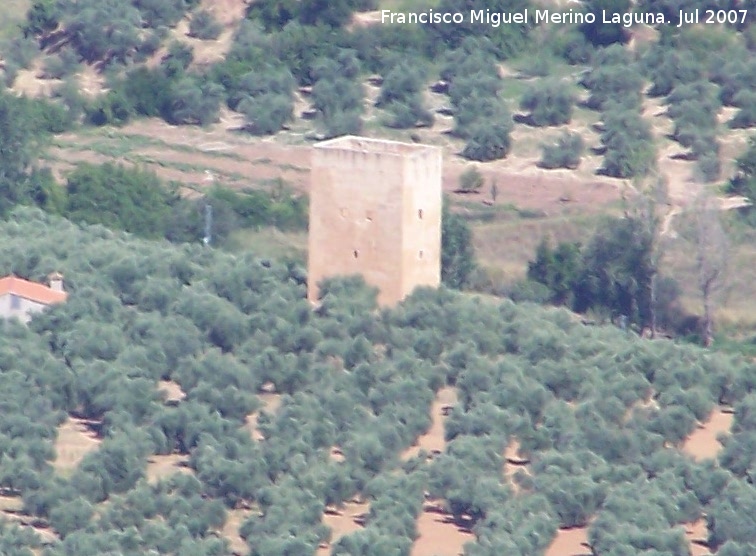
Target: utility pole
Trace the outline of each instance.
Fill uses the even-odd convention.
[[[206,201],[205,206],[205,230],[203,240],[203,244],[207,246],[211,245],[212,237],[212,205]]]

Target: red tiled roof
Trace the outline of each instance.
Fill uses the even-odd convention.
[[[39,303],[47,305],[55,304],[63,302],[67,299],[67,292],[54,290],[42,284],[33,282],[11,275],[0,279],[0,296],[11,294]]]

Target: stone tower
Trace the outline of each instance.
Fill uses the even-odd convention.
[[[440,148],[428,146],[350,136],[345,136],[317,144],[313,149],[309,231],[308,298],[313,302],[319,298],[318,284],[323,278],[342,275],[361,274],[367,283],[379,288],[378,304],[389,305],[402,301],[416,286],[439,286],[440,279],[442,193],[441,189],[442,157]]]

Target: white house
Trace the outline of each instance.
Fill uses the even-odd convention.
[[[63,276],[56,272],[48,276],[49,286],[10,275],[0,279],[0,318],[7,318],[16,317],[21,321],[25,323],[31,319],[32,314],[40,312],[51,305],[66,302],[67,294],[63,288]]]

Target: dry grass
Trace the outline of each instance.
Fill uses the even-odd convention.
[[[58,434],[55,447],[57,456],[53,464],[57,472],[64,475],[70,474],[87,454],[97,449],[101,441],[89,428],[86,420],[70,418],[58,427]]]
[[[538,244],[545,238],[550,239],[553,244],[564,241],[569,242],[575,241],[585,243],[592,234],[598,222],[597,217],[587,216],[529,219],[519,219],[478,224],[473,228],[473,239],[477,257],[483,266],[500,270],[506,282],[511,283],[525,276],[528,262],[533,259]]]

